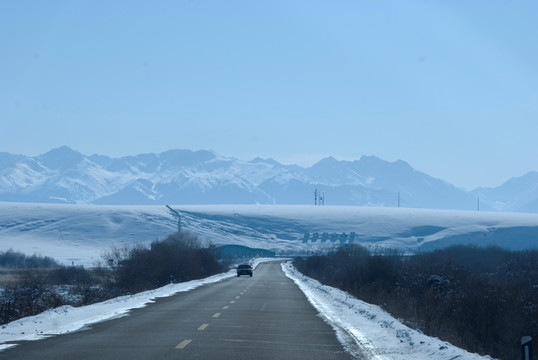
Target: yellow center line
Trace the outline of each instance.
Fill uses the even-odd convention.
[[[214,318],[218,318],[221,314],[222,313],[217,313],[219,312],[215,313],[212,317]]]
[[[201,331],[203,331],[210,325],[206,323],[207,324],[203,324],[196,330]]]
[[[185,340],[183,341],[174,348],[178,349],[183,349],[193,341],[191,340]]]

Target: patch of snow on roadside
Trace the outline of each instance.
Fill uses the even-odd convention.
[[[405,360],[409,359],[420,360],[424,359],[449,360],[453,359],[464,360],[491,360],[491,357],[473,354],[439,339],[427,336],[418,330],[414,330],[404,325],[379,307],[362,301],[341,290],[324,285],[313,279],[305,276],[296,270],[289,261],[281,265],[285,274],[294,281],[305,294],[309,301],[320,313],[323,318],[338,332],[342,329],[351,335],[356,344],[368,357],[378,360]],[[352,346],[343,342],[344,346],[355,356],[360,356],[365,354],[354,353]]]

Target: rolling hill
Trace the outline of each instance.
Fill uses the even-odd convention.
[[[216,245],[235,244],[274,250],[282,254],[291,254],[330,250],[344,243],[360,243],[375,251],[391,248],[410,253],[440,248],[456,244],[496,245],[515,250],[538,248],[538,216],[531,214],[466,211],[344,206],[280,205],[182,205],[172,207],[181,213],[182,228],[198,235],[202,241]],[[91,265],[114,247],[120,248],[137,244],[147,244],[164,238],[177,230],[177,220],[165,206],[137,206],[34,204],[0,202],[0,249],[20,251],[30,255],[35,253],[55,258],[66,264]]]

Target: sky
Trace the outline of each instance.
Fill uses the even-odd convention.
[[[404,160],[416,169],[468,190],[481,186],[498,186],[509,179],[538,169],[538,22],[538,1],[509,2],[504,0],[378,0],[328,1],[306,0],[215,1],[207,0],[147,1],[23,1],[0,1],[0,151],[35,156],[65,144],[85,154],[100,154],[115,157],[178,149],[211,149],[222,155],[246,160],[261,157],[308,166],[329,155],[341,160],[357,160],[364,155],[374,155],[388,161]]]

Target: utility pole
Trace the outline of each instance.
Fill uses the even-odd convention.
[[[166,206],[169,210],[172,215],[177,217],[178,221],[178,229],[177,231],[178,233],[181,232],[181,218],[180,213],[176,210],[172,209],[169,205],[166,205]]]
[[[480,199],[478,196],[477,201],[477,211],[480,211]]]
[[[315,204],[313,205],[317,206],[318,204],[318,191],[316,187],[314,194],[315,202]]]

